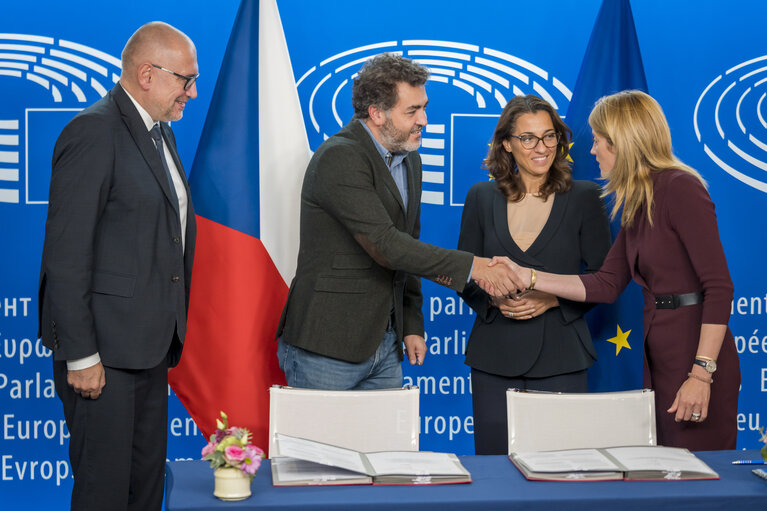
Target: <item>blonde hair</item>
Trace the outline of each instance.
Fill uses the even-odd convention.
[[[682,170],[695,176],[705,187],[705,182],[698,172],[683,163],[673,155],[670,130],[660,105],[649,94],[636,90],[628,90],[600,98],[591,113],[588,122],[594,132],[605,138],[615,151],[616,156],[614,168],[608,172],[604,195],[615,194],[611,217],[615,218],[622,205],[621,227],[630,227],[641,206],[645,204],[647,217],[652,227],[653,189],[651,174],[673,168]]]

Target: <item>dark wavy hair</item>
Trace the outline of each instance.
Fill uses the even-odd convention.
[[[368,110],[370,106],[375,106],[384,111],[388,111],[397,103],[398,97],[397,85],[402,81],[414,87],[424,85],[429,76],[428,69],[410,60],[394,54],[384,53],[374,57],[365,63],[354,80],[352,90],[352,103],[354,110],[354,117],[358,119],[365,119],[369,117]]]
[[[559,140],[554,160],[550,168],[545,182],[539,191],[544,199],[553,193],[563,193],[570,189],[572,182],[571,168],[567,159],[572,132],[549,103],[533,94],[513,97],[506,105],[498,121],[484,166],[494,178],[499,189],[509,201],[516,202],[522,199],[526,192],[517,168],[517,163],[512,153],[506,151],[502,142],[510,140],[518,118],[524,114],[534,114],[540,111],[549,113],[555,131],[559,134]]]

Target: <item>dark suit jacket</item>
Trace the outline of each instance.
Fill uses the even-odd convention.
[[[176,329],[182,343],[185,332],[196,228],[194,210],[190,199],[187,212],[186,247],[182,250],[180,220],[170,197],[170,186],[158,153],[142,119],[131,100],[118,83],[105,97],[81,112],[64,128],[55,146],[39,289],[40,329],[44,345],[54,351],[54,360],[73,360],[98,352],[104,365],[117,368],[142,369],[154,367],[168,355],[171,365],[180,358],[180,345],[168,353]],[[177,167],[189,194],[184,172],[176,151],[174,136],[168,125],[163,123],[162,128]]]
[[[540,234],[527,251],[522,251],[514,242],[510,234],[507,219],[507,202],[493,181],[476,183],[468,193],[463,212],[458,248],[488,257],[504,255],[522,266],[559,274],[574,274],[597,271],[610,247],[611,237],[605,208],[597,184],[586,181],[574,181],[570,191],[555,195],[550,215]],[[560,307],[550,309],[540,316],[529,320],[515,320],[504,317],[497,308],[491,306],[487,295],[472,282],[460,294],[477,314],[467,347],[466,362],[471,367],[488,373],[510,377],[543,377],[583,370],[591,365],[596,356],[584,315],[592,305],[559,299]]]
[[[439,248],[419,241],[420,226],[421,162],[417,152],[411,152],[406,158],[409,200],[406,209],[392,176],[364,127],[357,120],[353,120],[338,133],[323,143],[309,163],[302,186],[300,226],[301,231],[297,270],[277,332],[285,342],[322,355],[352,362],[361,362],[372,356],[383,338],[393,304],[398,338],[412,334],[423,335],[422,298],[418,276],[423,276],[455,290],[462,290],[469,276],[473,255],[468,253]]]

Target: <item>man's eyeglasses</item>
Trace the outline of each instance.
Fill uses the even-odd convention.
[[[195,82],[199,76],[199,72],[198,74],[188,76],[180,74],[171,70],[158,65],[152,64],[152,66],[156,68],[164,71],[182,79],[185,80],[184,87],[183,87],[185,91],[190,89]]]
[[[538,145],[539,141],[543,142],[545,147],[552,148],[557,146],[560,136],[558,132],[545,133],[543,137],[538,137],[531,134],[524,134],[520,136],[511,135],[511,138],[515,138],[519,140],[523,148],[528,149],[533,149]]]

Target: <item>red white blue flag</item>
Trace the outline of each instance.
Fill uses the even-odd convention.
[[[295,269],[298,246],[298,222],[301,182],[310,153],[290,60],[275,0],[242,0],[233,28],[190,175],[190,186],[197,216],[198,229],[186,339],[181,363],[169,375],[170,384],[206,438],[215,430],[215,421],[221,409],[228,414],[230,423],[253,431],[255,444],[265,448],[268,444],[268,386],[285,382],[277,365],[275,331]]]

